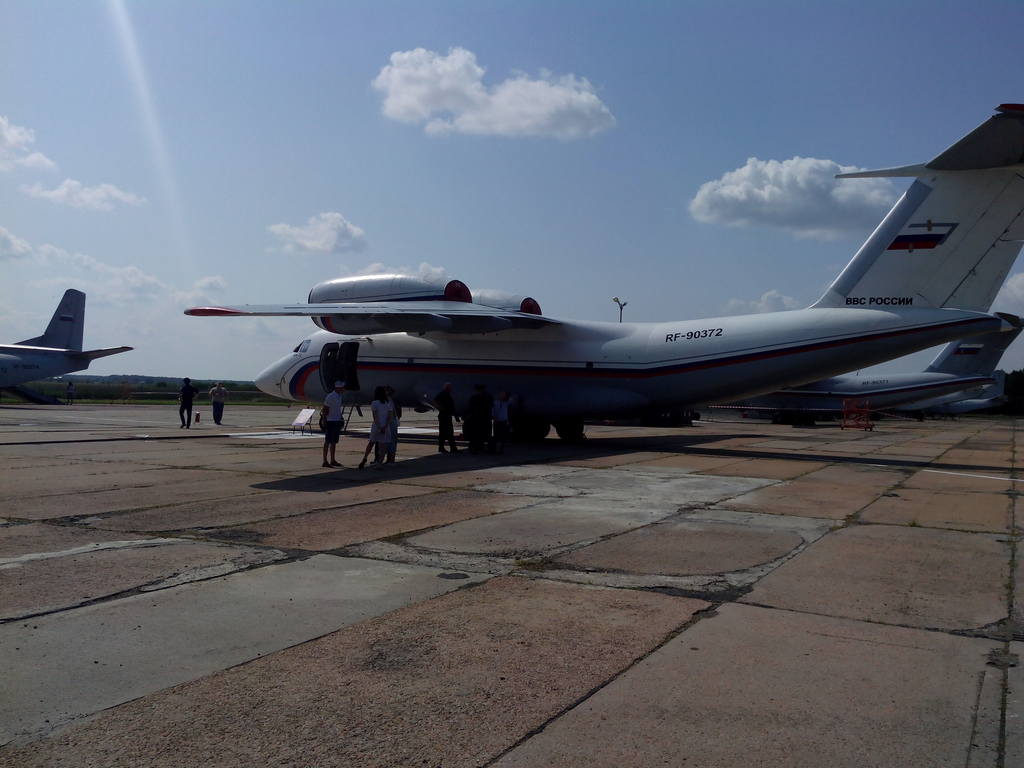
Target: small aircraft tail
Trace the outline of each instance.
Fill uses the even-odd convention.
[[[838,178],[893,177],[915,177],[914,181],[814,307],[946,307],[987,312],[1024,242],[1024,104],[1004,104],[997,108],[997,114],[926,164],[842,174]]]
[[[929,372],[952,374],[961,377],[992,374],[998,365],[1006,349],[1021,332],[1023,327],[1019,326],[1010,332],[999,331],[952,342],[945,347],[925,370]]]
[[[76,351],[82,351],[83,341],[85,306],[86,293],[73,289],[69,289],[65,292],[44,333],[40,336],[18,342],[18,344]]]

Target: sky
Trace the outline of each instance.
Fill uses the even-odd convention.
[[[614,321],[620,296],[627,321],[664,321],[805,307],[817,299],[906,186],[898,179],[834,180],[840,169],[888,167],[926,161],[985,120],[1000,102],[1024,102],[1023,4],[1016,2],[526,2],[348,2],[0,0],[0,340],[11,342],[40,334],[66,287],[87,292],[86,348],[131,345],[135,351],[93,362],[90,373],[249,379],[315,329],[308,320],[190,318],[181,314],[189,305],[303,302],[314,283],[339,276],[400,270],[533,297],[553,317]],[[1024,314],[1024,263],[1016,264],[993,309]],[[1002,368],[1024,368],[1024,337],[1008,350]],[[921,353],[886,369],[920,370],[932,354]]]

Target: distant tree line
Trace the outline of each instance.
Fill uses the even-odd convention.
[[[151,404],[176,402],[182,380],[178,378],[133,375],[117,376],[68,375],[55,379],[49,379],[28,383],[25,387],[39,393],[62,400],[65,396],[68,382],[75,383],[75,399],[80,402],[127,403]],[[199,392],[198,402],[203,404],[209,391],[219,380],[229,391],[230,402],[256,404],[282,404],[286,401],[271,397],[258,390],[253,381],[192,379],[192,384]],[[4,393],[3,399],[18,399]]]
[[[993,410],[994,413],[999,413],[1013,415],[1019,415],[1024,414],[1024,369],[1010,372],[1006,375],[1005,394],[1008,400],[1005,404]]]

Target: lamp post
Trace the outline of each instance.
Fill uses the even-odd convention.
[[[619,311],[619,322],[622,323],[623,321],[623,311],[624,307],[628,304],[628,302],[619,300],[619,297],[613,297],[612,301],[618,305]]]

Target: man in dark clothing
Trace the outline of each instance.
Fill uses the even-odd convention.
[[[453,416],[455,419],[455,403],[451,393],[452,387],[451,382],[446,382],[441,391],[434,397],[434,404],[437,410],[438,426],[438,451],[442,453],[448,453],[445,447],[446,441],[450,446],[450,453],[454,454],[458,451],[455,441],[454,435]]]
[[[470,453],[480,453],[484,451],[486,444],[490,442],[491,430],[491,417],[494,400],[483,384],[477,384],[473,395],[469,399],[467,411],[467,424]]]
[[[191,428],[193,400],[198,391],[191,383],[190,378],[187,377],[183,379],[183,385],[179,391],[179,415],[181,422],[181,428]]]

